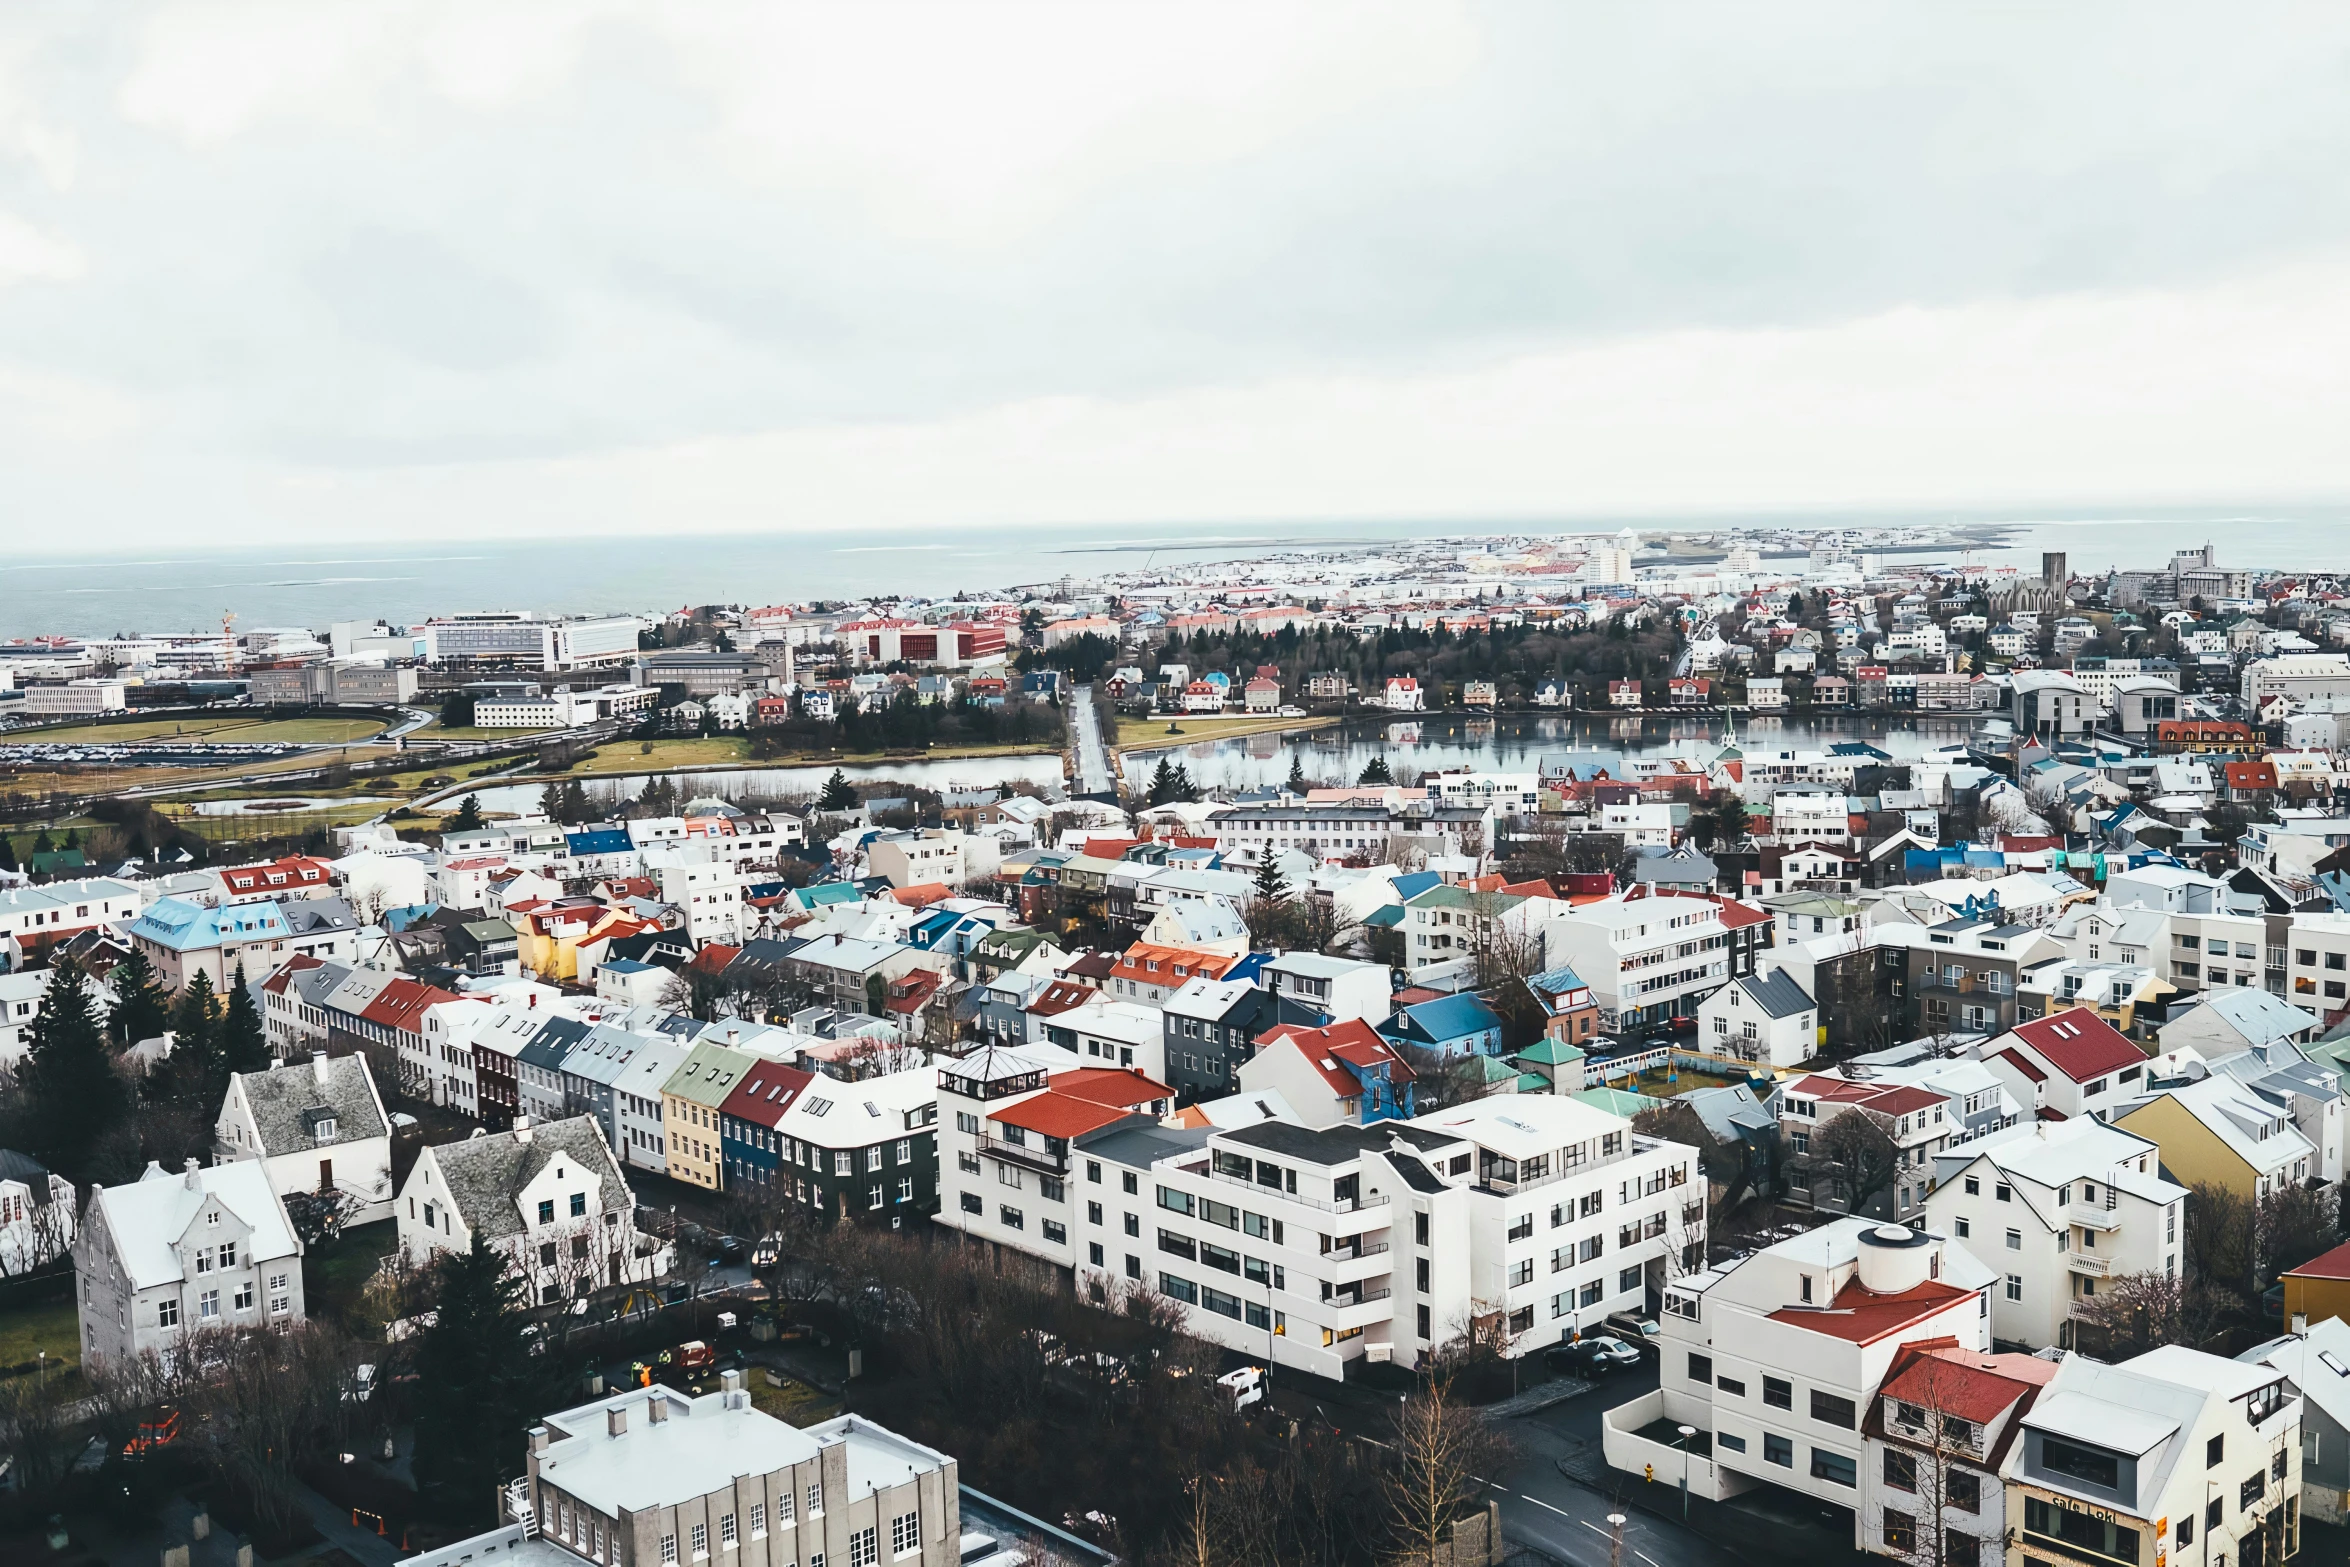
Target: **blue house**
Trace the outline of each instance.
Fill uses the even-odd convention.
[[[1468,1054],[1497,1055],[1502,1051],[1502,1023],[1498,1015],[1483,1001],[1473,994],[1463,993],[1412,1004],[1398,1010],[1379,1030],[1382,1037],[1399,1046],[1428,1050],[1448,1059]]]

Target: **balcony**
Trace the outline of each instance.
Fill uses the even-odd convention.
[[[978,1152],[1050,1175],[1065,1176],[1069,1173],[1071,1160],[1065,1143],[1034,1142],[1015,1143],[990,1133],[981,1133],[975,1138]]]
[[[2062,1211],[2063,1220],[2070,1225],[2094,1231],[2107,1232],[2119,1230],[2118,1210],[2097,1204],[2075,1203],[2066,1206]]]
[[[1205,1175],[1218,1182],[1252,1192],[1260,1199],[1283,1201],[1327,1212],[1348,1213],[1389,1205],[1391,1199],[1383,1193],[1366,1198],[1332,1201],[1263,1184],[1252,1179],[1226,1174],[1209,1166],[1177,1165],[1187,1173]]]
[[[2112,1265],[2108,1259],[2098,1255],[2075,1250],[2068,1253],[2068,1268],[2073,1272],[2094,1276],[2104,1276],[2112,1272]]]
[[[1388,1249],[1384,1244],[1359,1254],[1332,1253],[1326,1260],[1329,1265],[1327,1271],[1334,1286],[1344,1289],[1350,1286],[1360,1286],[1375,1278],[1385,1278],[1392,1272],[1392,1264],[1384,1255]]]

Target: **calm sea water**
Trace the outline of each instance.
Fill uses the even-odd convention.
[[[1458,520],[1286,523],[1255,531],[1228,526],[1126,530],[1062,527],[716,536],[647,536],[574,542],[488,541],[189,551],[136,557],[31,553],[25,540],[0,565],[0,636],[215,629],[224,611],[235,611],[241,629],[382,618],[399,624],[464,610],[520,608],[549,612],[664,611],[705,601],[762,603],[905,593],[939,596],[1053,581],[1153,563],[1239,558],[1303,549],[1498,532],[1606,532],[1617,528],[1866,526],[2000,521],[2015,525],[2005,547],[1973,551],[1975,562],[2037,568],[2041,550],[2064,549],[2077,569],[2166,564],[2170,550],[2215,541],[2223,563],[2259,568],[2340,570],[2350,565],[2350,506],[2237,513],[2212,508],[2061,514],[1909,513],[1563,520],[1552,523]]]

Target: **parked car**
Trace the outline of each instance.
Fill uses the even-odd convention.
[[[752,1267],[759,1269],[771,1268],[778,1265],[780,1258],[780,1238],[778,1234],[770,1233],[762,1237],[752,1256]]]
[[[1599,1377],[1619,1369],[1637,1366],[1641,1360],[1640,1352],[1624,1341],[1609,1335],[1591,1335],[1571,1343],[1553,1346],[1544,1352],[1544,1364],[1552,1373],[1585,1377]]]
[[[1603,1325],[1636,1349],[1661,1353],[1661,1331],[1658,1323],[1643,1312],[1621,1311],[1608,1315]]]
[[[719,1235],[711,1242],[713,1260],[723,1265],[736,1265],[744,1262],[750,1253],[750,1244],[740,1237],[730,1235]]]
[[[1217,1380],[1219,1385],[1229,1391],[1233,1399],[1233,1407],[1237,1410],[1261,1401],[1264,1395],[1265,1372],[1263,1368],[1250,1365],[1222,1375]]]

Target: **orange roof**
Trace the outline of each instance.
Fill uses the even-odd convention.
[[[954,896],[952,889],[942,883],[933,882],[894,889],[891,896],[902,905],[919,909]]]
[[[1123,1108],[1048,1090],[990,1112],[987,1120],[1066,1140],[1124,1119],[1130,1112]]]
[[[1193,977],[1219,978],[1240,960],[1236,958],[1191,949],[1138,942],[1126,950],[1112,970],[1112,976],[1145,984],[1175,986]]]
[[[2058,1369],[2056,1363],[2021,1354],[1987,1354],[1959,1349],[1954,1340],[1903,1344],[1880,1390],[1882,1395],[1986,1425],[2052,1379]]]
[[[1049,1080],[1051,1089],[1098,1103],[1122,1106],[1140,1105],[1172,1097],[1171,1088],[1129,1068],[1078,1068],[1052,1074]]]
[[[1121,860],[1129,850],[1150,840],[1134,837],[1087,838],[1081,852],[1087,857],[1108,860]]]
[[[743,950],[738,946],[712,942],[705,944],[694,955],[687,966],[708,974],[719,974]]]
[[[1416,1076],[1406,1061],[1364,1021],[1356,1018],[1315,1029],[1289,1023],[1268,1031],[1260,1042],[1260,1050],[1278,1044],[1293,1045],[1336,1094],[1349,1097],[1359,1094],[1362,1086],[1356,1077],[1335,1063],[1341,1062],[1363,1069],[1390,1068],[1391,1080],[1399,1084],[1413,1082]]]
[[[1928,1280],[1898,1294],[1874,1294],[1853,1281],[1839,1291],[1828,1309],[1787,1307],[1769,1314],[1773,1320],[1858,1344],[1874,1342],[1950,1307],[1953,1303],[1974,1298],[1974,1293],[1936,1280]]]

